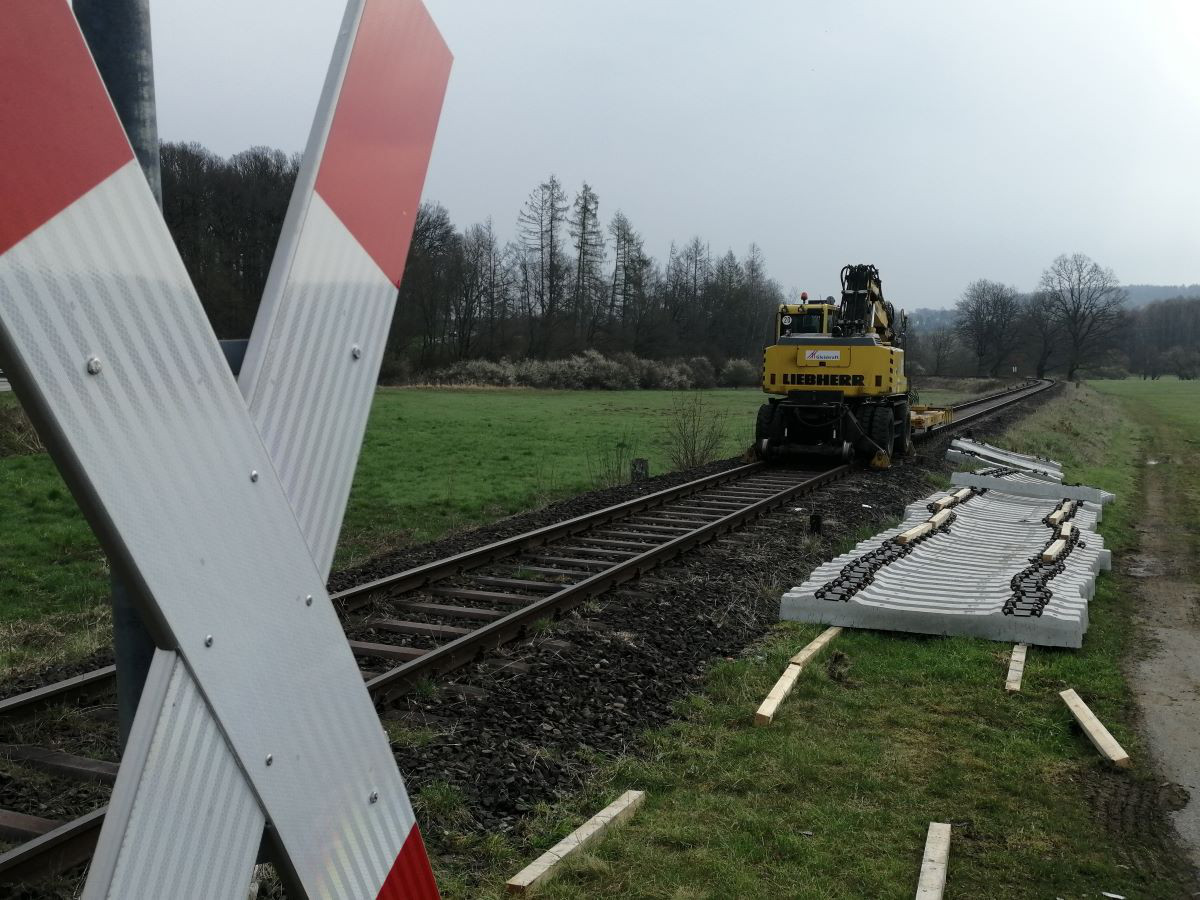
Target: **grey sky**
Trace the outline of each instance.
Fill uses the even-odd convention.
[[[1055,254],[1079,250],[1112,267],[1125,282],[1200,282],[1200,54],[1200,6],[1189,0],[1008,0],[1002,3],[733,0],[425,0],[456,58],[424,197],[442,202],[460,226],[492,216],[501,235],[512,236],[519,206],[532,188],[554,171],[572,193],[586,178],[600,195],[602,216],[623,208],[660,261],[671,243],[699,234],[718,252],[760,244],[771,272],[785,286],[830,294],[843,263],[878,264],[890,299],[906,308],[949,305],[968,280],[983,276],[1029,288]],[[258,144],[302,150],[344,4],[337,0],[152,0],[161,136],[198,141],[223,155]]]

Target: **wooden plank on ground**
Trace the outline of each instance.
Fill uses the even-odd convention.
[[[938,499],[933,505],[934,505],[937,511],[943,510],[953,505],[957,502],[953,495],[948,495]]]
[[[642,791],[631,790],[625,792],[615,801],[587,822],[544,853],[507,882],[506,886],[509,893],[525,893],[544,883],[554,876],[558,864],[572,854],[594,842],[608,829],[629,819],[643,802],[645,795]]]
[[[966,487],[958,491],[953,495],[958,502],[963,502],[973,494],[972,488]]]
[[[842,630],[839,625],[827,629],[795,655],[791,659],[783,674],[756,712],[754,722],[755,726],[765,726],[771,724],[780,704],[792,690],[797,679],[803,670],[804,666]]]
[[[1005,687],[1008,692],[1020,692],[1028,646],[1022,642],[1014,645],[1010,660]]]
[[[1086,735],[1099,752],[1112,763],[1118,767],[1127,768],[1132,765],[1131,760],[1126,752],[1073,689],[1066,689],[1059,694]]]
[[[816,654],[842,632],[842,626],[833,626],[828,628],[790,659],[790,663],[803,668]]]
[[[1061,538],[1057,539],[1044,550],[1041,557],[1042,562],[1047,563],[1056,561],[1066,547],[1066,541]]]
[[[930,822],[924,852],[916,894],[917,900],[940,900],[943,896],[947,875],[951,830],[951,826],[947,823]]]
[[[1061,525],[1059,537],[1063,539],[1069,539],[1073,531],[1073,526],[1070,522],[1066,522]]]

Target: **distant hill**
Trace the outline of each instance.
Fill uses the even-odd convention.
[[[1200,284],[1190,284],[1186,285],[1129,285],[1123,286],[1129,296],[1129,306],[1134,307],[1140,307],[1157,300],[1168,299],[1178,297],[1200,297]]]
[[[1139,308],[1155,301],[1179,297],[1192,298],[1200,298],[1200,284],[1166,285],[1154,285],[1139,284],[1122,286],[1128,295],[1128,307]],[[950,307],[945,309],[923,308],[908,311],[909,322],[918,330],[928,332],[944,327],[952,327],[955,319],[954,308]]]
[[[928,332],[935,331],[941,328],[953,328],[956,313],[953,308],[944,309],[920,308],[908,312],[908,319],[911,327],[920,332]]]

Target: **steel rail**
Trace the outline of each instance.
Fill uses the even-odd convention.
[[[418,680],[462,666],[478,658],[481,654],[521,635],[534,621],[558,614],[568,608],[633,578],[679,555],[783,504],[795,497],[809,492],[852,471],[850,465],[841,465],[816,474],[778,491],[759,501],[754,501],[664,543],[649,547],[644,553],[616,563],[607,569],[520,608],[493,622],[427,652],[368,681],[367,689],[385,699],[410,687]]]
[[[597,526],[707,489],[728,482],[737,481],[766,468],[764,462],[754,462],[729,469],[556,523],[377,579],[331,594],[330,599],[351,610],[358,607],[371,595],[382,591],[407,593],[439,580],[464,573],[472,569],[546,544],[559,538],[589,530]]]

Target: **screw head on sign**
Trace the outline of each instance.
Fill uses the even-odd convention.
[[[273,763],[273,755],[268,753],[265,759],[265,764],[270,767]]]
[[[252,470],[250,474],[250,481],[253,483],[257,482],[259,478],[259,474],[256,470]]]
[[[97,357],[93,356],[88,359],[86,363],[86,370],[88,374],[95,375],[99,374],[102,369],[102,361]]]
[[[377,791],[372,791],[369,797],[369,802],[372,804],[376,804],[379,798],[379,795]]]
[[[311,606],[313,603],[313,596],[310,594],[305,597],[306,606]]]
[[[213,645],[214,639],[211,634],[205,637],[204,642],[205,647],[210,647]]]
[[[353,359],[357,359],[361,358],[362,354],[361,348],[357,345],[353,345],[351,352]]]

